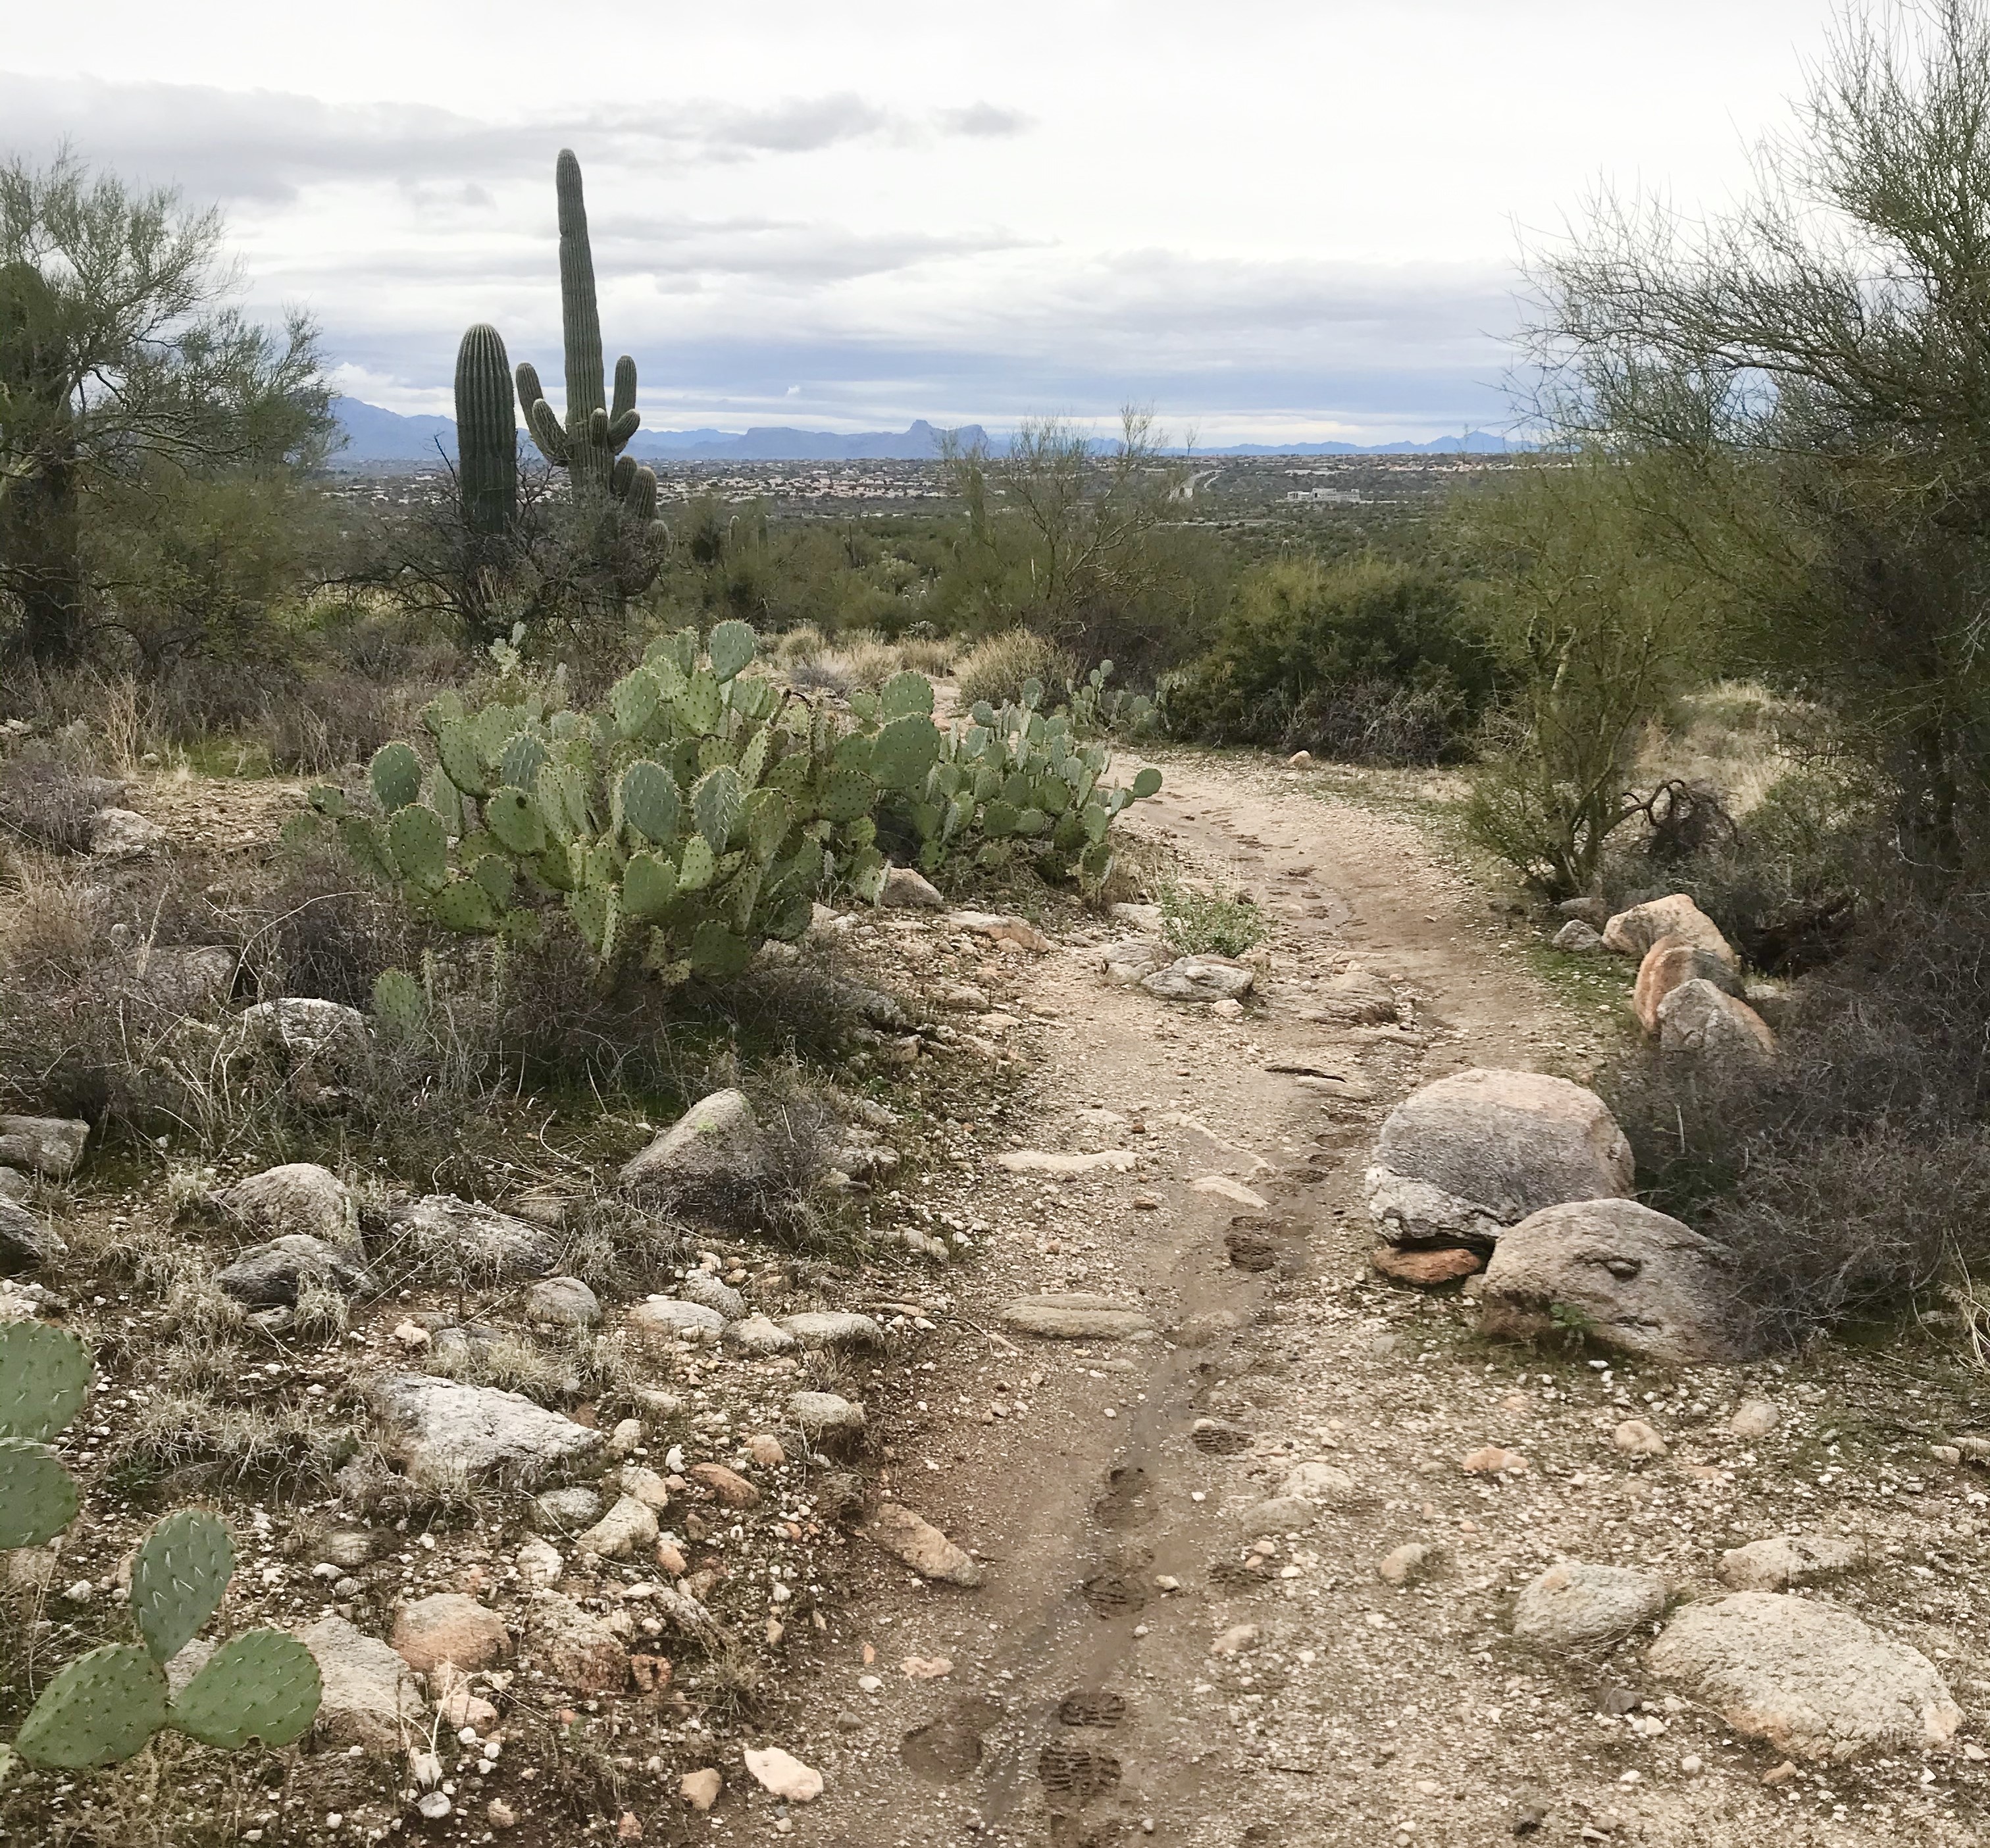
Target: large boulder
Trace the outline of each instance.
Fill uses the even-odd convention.
[[[295,1163],[280,1165],[247,1177],[214,1194],[214,1203],[239,1226],[271,1236],[303,1234],[334,1244],[349,1245],[357,1242],[357,1214],[351,1191],[329,1170],[315,1163]]]
[[[453,1195],[437,1194],[392,1210],[385,1217],[389,1235],[406,1242],[406,1254],[445,1272],[491,1281],[546,1276],[555,1269],[561,1255],[559,1239],[547,1230],[484,1204],[466,1201]]]
[[[844,1349],[881,1347],[884,1344],[883,1327],[871,1316],[854,1311],[804,1311],[781,1318],[776,1326],[790,1335],[803,1349]]]
[[[426,1708],[415,1673],[396,1650],[337,1615],[327,1615],[302,1632],[301,1638],[318,1664],[324,1687],[314,1727],[328,1744],[340,1747],[357,1746],[368,1752],[392,1755],[428,1735]]]
[[[1717,1570],[1723,1581],[1736,1591],[1781,1592],[1793,1586],[1819,1583],[1856,1569],[1864,1556],[1858,1543],[1827,1535],[1777,1535],[1723,1551]]]
[[[372,1288],[372,1279],[364,1266],[350,1255],[309,1234],[294,1233],[245,1249],[215,1277],[221,1292],[252,1307],[263,1308],[294,1305],[306,1279],[323,1284],[349,1297]]]
[[[913,868],[894,865],[888,868],[878,902],[885,908],[943,911],[946,907],[946,899],[922,875]]]
[[[1715,923],[1686,895],[1676,894],[1634,906],[1610,918],[1602,931],[1605,946],[1620,954],[1642,958],[1661,938],[1672,936],[1713,953],[1731,967],[1739,968],[1739,959]]]
[[[1664,1581],[1655,1575],[1632,1569],[1567,1560],[1556,1562],[1531,1581],[1520,1593],[1514,1609],[1515,1637],[1547,1649],[1593,1646],[1616,1641],[1657,1617],[1665,1608],[1667,1592]]]
[[[100,809],[90,817],[89,851],[92,858],[117,861],[141,858],[157,851],[165,842],[165,831],[159,824],[133,810],[117,806]]]
[[[1737,1359],[1740,1344],[1736,1323],[1737,1286],[1723,1248],[1675,1219],[1631,1200],[1598,1199],[1555,1205],[1531,1215],[1500,1237],[1480,1286],[1480,1332],[1496,1337],[1525,1339],[1577,1329],[1601,1346],[1672,1365]]]
[[[570,1276],[552,1276],[534,1284],[526,1293],[523,1306],[525,1319],[535,1324],[549,1324],[556,1327],[583,1328],[593,1327],[602,1320],[603,1310],[594,1291],[582,1279]]]
[[[1759,1063],[1773,1057],[1777,1046],[1772,1031],[1747,1003],[1705,979],[1692,979],[1676,987],[1666,994],[1656,1010],[1657,1031],[1661,1052],[1715,1061],[1742,1061]]]
[[[445,1482],[457,1479],[531,1481],[593,1458],[606,1447],[606,1435],[511,1391],[470,1385],[428,1374],[402,1372],[382,1376],[369,1383],[369,1398],[388,1431],[389,1445],[419,1480]]]
[[[1489,1245],[1533,1212],[1567,1201],[1628,1197],[1635,1165],[1628,1144],[1606,1107],[1594,1093],[1565,1079],[1534,1072],[1479,1068],[1439,1079],[1414,1092],[1386,1119],[1364,1183],[1368,1208],[1391,1242],[1456,1242]]]
[[[674,1197],[756,1183],[763,1175],[764,1164],[759,1128],[749,1099],[739,1089],[727,1089],[706,1096],[622,1167],[622,1185],[633,1191]]]
[[[31,1171],[51,1180],[66,1180],[80,1163],[90,1133],[90,1126],[83,1120],[0,1114],[0,1164]]]
[[[1727,994],[1738,996],[1741,991],[1741,980],[1736,969],[1714,953],[1676,936],[1660,938],[1645,953],[1639,966],[1633,993],[1633,1010],[1645,1034],[1657,1034],[1660,1006],[1680,985],[1695,980],[1706,980]]]
[[[0,1274],[34,1268],[65,1253],[66,1247],[50,1223],[32,1211],[28,1206],[0,1194]]]
[[[1848,1612],[1819,1600],[1767,1592],[1744,1592],[1682,1609],[1648,1653],[1652,1673],[1686,1683],[1699,1697],[1720,1710],[1728,1726],[1792,1757],[1842,1761],[1867,1751],[1910,1751],[1948,1744],[1964,1718],[1941,1675],[1920,1652],[1883,1635]]]

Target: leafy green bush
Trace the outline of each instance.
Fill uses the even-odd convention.
[[[1455,755],[1492,689],[1492,659],[1453,581],[1429,567],[1393,564],[1370,555],[1329,566],[1309,559],[1284,559],[1247,575],[1210,651],[1164,682],[1166,720],[1175,735],[1212,743],[1245,743],[1371,762],[1431,762]]]
[[[1219,888],[1207,892],[1172,882],[1163,885],[1158,894],[1165,937],[1180,955],[1214,954],[1235,958],[1246,954],[1268,936],[1270,926],[1262,911],[1245,895],[1227,895]]]

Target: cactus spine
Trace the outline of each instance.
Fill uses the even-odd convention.
[[[458,349],[454,386],[459,459],[459,484],[464,521],[471,532],[500,535],[511,528],[517,518],[517,437],[511,404],[511,379],[506,349],[496,328],[481,322],[466,331]]]
[[[537,371],[528,362],[520,364],[515,377],[519,400],[534,440],[550,463],[568,468],[577,494],[612,494],[632,514],[646,521],[654,515],[657,482],[654,471],[620,454],[640,423],[636,406],[637,375],[633,358],[624,355],[616,362],[613,407],[606,401],[603,342],[579,165],[572,150],[560,151],[555,171],[567,414],[563,425],[545,398]]]

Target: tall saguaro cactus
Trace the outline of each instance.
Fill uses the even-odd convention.
[[[517,434],[512,409],[510,368],[503,340],[494,326],[482,322],[470,328],[462,338],[457,361],[454,384],[459,458],[459,487],[464,523],[474,532],[496,535],[508,531],[517,517]]]
[[[640,423],[636,406],[637,375],[633,358],[624,354],[616,363],[613,410],[606,402],[603,350],[579,165],[572,150],[562,150],[555,164],[567,416],[563,424],[544,396],[536,368],[521,362],[515,374],[519,400],[534,440],[549,463],[567,467],[577,494],[610,493],[633,515],[644,520],[654,516],[657,487],[654,471],[621,454]]]

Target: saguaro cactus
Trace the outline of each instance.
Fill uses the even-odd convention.
[[[612,493],[631,514],[645,520],[654,515],[657,487],[654,472],[621,454],[640,423],[636,406],[637,373],[633,359],[625,354],[616,362],[613,410],[605,401],[603,350],[579,165],[572,150],[562,150],[555,164],[567,416],[563,424],[544,396],[538,372],[530,362],[521,362],[515,374],[519,400],[534,440],[549,463],[567,468],[578,493]]]
[[[458,349],[454,384],[459,457],[459,486],[464,523],[474,532],[501,534],[514,525],[517,513],[517,437],[512,409],[510,367],[503,340],[494,326],[481,322],[467,330]]]

